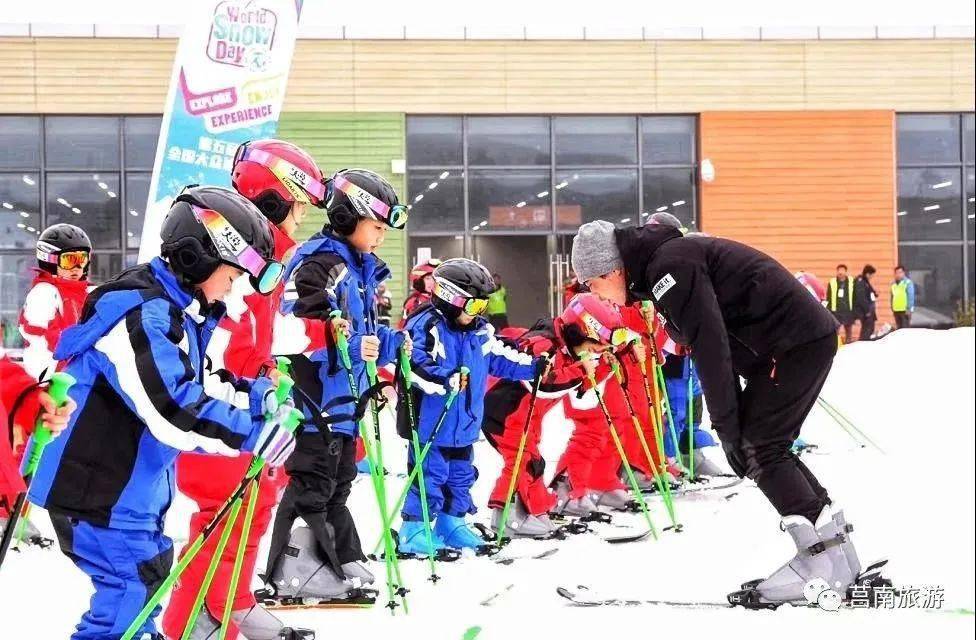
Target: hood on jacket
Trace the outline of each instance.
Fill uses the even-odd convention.
[[[646,269],[654,254],[660,246],[669,241],[684,236],[679,229],[665,225],[646,225],[641,227],[616,230],[616,241],[624,266],[626,280],[629,294],[639,299],[650,299],[650,286],[644,281]]]

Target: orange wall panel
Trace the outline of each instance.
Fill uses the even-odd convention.
[[[701,183],[701,221],[704,232],[748,243],[772,255],[792,271],[807,270],[825,280],[833,275],[837,263],[846,263],[852,273],[859,273],[865,263],[873,264],[879,272],[872,281],[879,294],[879,322],[891,322],[888,295],[892,270],[897,261],[895,155],[895,115],[893,111],[825,111],[753,112],[702,112],[700,119],[700,158],[711,160],[715,169],[715,181]]]

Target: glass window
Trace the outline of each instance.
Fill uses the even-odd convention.
[[[126,221],[126,247],[131,248],[138,248],[140,244],[151,178],[151,173],[126,173],[126,201],[124,217]]]
[[[902,169],[898,171],[898,206],[897,213],[900,241],[929,240],[959,240],[962,236],[960,202],[961,198],[960,173],[959,169],[922,168],[924,169]]]
[[[576,171],[556,172],[556,203],[557,228],[567,230],[576,229],[580,224],[600,219],[609,221],[619,226],[636,226],[639,217],[637,191],[637,169],[589,169]]]
[[[646,223],[650,216],[656,212],[666,212],[676,216],[688,230],[698,230],[696,212],[695,189],[695,169],[659,169],[645,169],[643,175],[643,188],[644,200],[641,212],[642,223]]]
[[[17,116],[0,116],[0,169],[28,169],[40,167],[40,121],[39,117]]]
[[[119,173],[48,173],[47,178],[47,224],[66,222],[83,227],[92,241],[97,253],[98,249],[119,248],[120,244],[121,208],[119,194]]]
[[[899,262],[904,265],[916,288],[916,316],[912,322],[925,323],[930,320],[927,316],[934,313],[946,316],[950,322],[958,302],[962,297],[963,278],[962,267],[962,247],[949,245],[923,246],[900,245],[899,250]],[[946,321],[946,319],[936,317],[932,320]]]
[[[897,119],[897,149],[899,165],[942,163],[956,163],[960,162],[959,141],[959,117],[955,115],[929,114],[931,115],[899,115]]]
[[[972,164],[976,158],[976,131],[974,131],[974,114],[963,114],[963,140],[965,156],[965,161]]]
[[[89,279],[92,284],[97,286],[104,283],[119,274],[122,270],[123,255],[116,253],[100,253],[95,251],[92,256],[92,260],[89,275]]]
[[[22,348],[22,340],[18,330],[18,322],[21,306],[29,286],[34,276],[33,269],[37,265],[36,256],[32,253],[0,255],[0,340],[3,346],[9,348]]]
[[[966,200],[965,207],[966,215],[967,239],[971,241],[975,239],[974,236],[974,219],[976,219],[976,188],[976,169],[972,166],[964,168],[964,172],[966,176]]]
[[[548,165],[550,161],[549,119],[545,117],[470,117],[468,121],[468,165]]]
[[[0,248],[20,248],[33,249],[40,231],[40,209],[39,174],[6,173],[0,175]]]
[[[45,122],[45,162],[48,168],[63,169],[118,169],[120,164],[119,119],[115,117],[46,117]]]
[[[124,124],[125,166],[134,168],[153,169],[157,145],[162,119],[151,115],[150,117],[125,117]]]
[[[556,165],[637,164],[637,145],[636,118],[609,116],[607,117],[554,117],[554,145]]]
[[[464,247],[464,236],[459,234],[452,236],[411,236],[409,240],[409,250],[408,263],[411,267],[417,264],[423,259],[438,258],[442,260],[455,257],[461,257],[465,256]]]
[[[408,117],[407,122],[407,161],[412,166],[422,166],[445,167],[462,165],[462,119],[458,117],[428,117]]]
[[[649,116],[641,118],[642,152],[643,164],[650,165],[694,164],[696,155],[696,119],[692,116]]]
[[[408,183],[410,214],[408,224],[409,231],[464,231],[463,179],[461,171],[456,169],[443,171],[429,170],[414,170],[410,172]]]
[[[498,230],[527,230],[550,231],[551,224],[550,174],[548,170],[514,170],[476,170],[470,172],[469,189],[469,221],[473,231]]]

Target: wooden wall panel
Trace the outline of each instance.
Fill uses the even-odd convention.
[[[713,110],[815,110],[819,109],[974,110],[974,44],[972,40],[923,40],[801,41],[661,41],[299,40],[284,111],[446,113],[614,113],[695,112]],[[44,38],[0,38],[0,113],[161,113],[177,42],[169,39]]]
[[[844,263],[857,274],[866,263],[873,264],[879,272],[873,283],[879,292],[879,314],[883,320],[891,321],[887,292],[897,259],[895,205],[895,119],[892,111],[816,111],[812,112],[704,112],[700,119],[701,157],[711,160],[716,170],[715,181],[701,185],[701,218],[704,232],[738,240],[769,253],[793,271],[806,270],[825,280],[833,275],[837,263]]]

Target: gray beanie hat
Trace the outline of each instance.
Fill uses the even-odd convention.
[[[623,269],[623,262],[616,243],[614,224],[605,221],[599,220],[583,224],[580,228],[573,241],[572,254],[572,265],[578,281],[585,282],[592,278],[605,275],[616,269]]]

